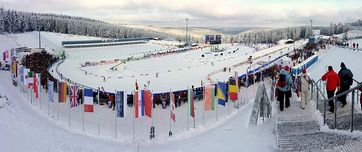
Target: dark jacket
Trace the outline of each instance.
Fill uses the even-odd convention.
[[[351,86],[353,82],[353,75],[351,71],[345,67],[342,67],[338,74],[340,79],[340,84],[342,88],[345,88]]]

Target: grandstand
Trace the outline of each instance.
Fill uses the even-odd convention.
[[[143,37],[141,38],[131,38],[117,39],[113,39],[95,40],[87,40],[69,41],[62,41],[62,44],[63,48],[77,48],[94,47],[115,46],[120,45],[141,44],[148,42],[150,40],[157,40],[157,38],[147,37]]]

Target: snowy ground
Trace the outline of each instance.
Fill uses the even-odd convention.
[[[233,45],[229,44],[220,45],[221,48],[226,48],[226,51],[216,53],[207,48],[182,53],[163,56],[147,59],[127,62],[124,66],[124,70],[118,71],[110,70],[115,64],[84,67],[80,67],[80,64],[90,61],[96,61],[120,59],[125,59],[132,56],[139,56],[151,51],[156,52],[165,50],[167,47],[148,43],[143,44],[97,48],[69,49],[66,50],[68,56],[66,60],[58,66],[58,72],[73,82],[94,88],[103,87],[107,91],[113,92],[115,90],[126,90],[130,91],[134,89],[136,79],[141,86],[149,81],[151,82],[150,88],[155,92],[166,92],[170,90],[184,90],[193,85],[196,87],[201,87],[201,81],[207,82],[209,74],[227,67],[247,61],[248,56],[252,56],[254,60],[251,69],[254,69],[258,67],[257,61],[263,61],[267,62],[276,58],[305,44],[305,41],[299,41],[294,44],[281,44],[274,47],[255,51],[255,49],[238,44]],[[249,64],[242,64],[236,67],[232,67],[230,72],[218,72],[213,74],[210,78],[215,81],[217,80],[224,81],[231,76],[233,76],[236,70],[240,75],[246,73]],[[53,75],[57,75],[56,70],[53,70]],[[155,76],[158,72],[158,77]],[[56,69],[54,66],[52,69]]]
[[[127,119],[118,119],[118,138],[114,139],[114,113],[110,110],[105,108],[101,108],[102,120],[101,129],[101,135],[97,135],[97,106],[94,114],[86,114],[85,129],[84,134],[82,131],[81,122],[82,122],[80,109],[72,109],[71,126],[68,126],[68,109],[65,103],[59,106],[60,112],[60,118],[58,122],[57,118],[56,107],[52,102],[50,105],[50,116],[47,115],[47,104],[43,101],[42,108],[40,109],[39,101],[35,100],[34,104],[31,104],[26,95],[12,85],[9,80],[9,73],[0,71],[0,91],[2,95],[8,95],[10,103],[0,109],[0,147],[5,151],[37,151],[75,151],[79,152],[94,151],[136,151],[138,144],[132,144],[131,132],[132,118]],[[237,151],[243,149],[246,151],[273,151],[275,148],[275,136],[273,135],[274,125],[272,119],[263,124],[255,128],[249,128],[247,125],[250,115],[251,104],[246,104],[239,110],[230,107],[230,116],[227,116],[227,108],[218,106],[219,117],[217,122],[216,120],[215,113],[205,114],[205,127],[202,126],[200,102],[197,102],[196,107],[197,111],[196,128],[186,132],[186,117],[185,106],[176,109],[176,116],[177,122],[173,124],[174,136],[170,138],[167,136],[168,128],[168,110],[154,109],[154,123],[156,127],[156,139],[152,141],[148,141],[149,120],[142,119],[136,120],[136,143],[140,143],[139,151]],[[1,97],[0,101],[5,100]]]
[[[348,49],[342,48],[335,46],[330,46],[330,49],[322,50],[322,51],[319,55],[319,60],[307,71],[309,72],[311,77],[316,80],[320,79],[325,72],[327,72],[327,68],[329,65],[333,67],[334,71],[338,72],[340,70],[340,66],[341,62],[345,63],[346,67],[350,69],[354,75],[354,79],[355,79],[360,82],[362,81],[362,69],[360,65],[362,62],[360,61],[362,58],[362,52],[360,51],[353,51],[352,49]],[[356,39],[358,40],[353,40],[356,41],[362,41],[362,39]]]

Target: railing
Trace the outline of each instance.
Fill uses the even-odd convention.
[[[362,86],[362,84],[355,80],[354,80],[357,84],[356,86],[335,96],[331,98],[326,98],[323,91],[322,90],[321,84],[323,84],[323,83],[320,78],[318,81],[311,80],[311,99],[313,99],[313,91],[315,90],[317,94],[316,95],[316,108],[319,109],[319,103],[318,105],[319,98],[319,94],[321,94],[323,98],[324,106],[323,116],[323,120],[324,126],[326,123],[326,116],[327,102],[332,101],[334,101],[334,128],[337,128],[337,99],[342,96],[347,95],[347,94],[352,92],[351,114],[350,127],[351,132],[353,132],[354,113],[355,99],[355,94],[357,90],[357,100],[358,98],[358,91]]]
[[[259,84],[256,95],[254,104],[253,106],[251,115],[249,121],[249,125],[253,126],[257,126],[259,119],[261,117],[264,123],[265,118],[270,118],[272,114],[272,110],[271,101],[268,95],[264,82],[263,82]],[[272,85],[273,87],[273,82]]]

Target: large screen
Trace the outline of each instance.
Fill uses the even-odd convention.
[[[221,44],[221,35],[205,35],[205,43],[216,44]]]

